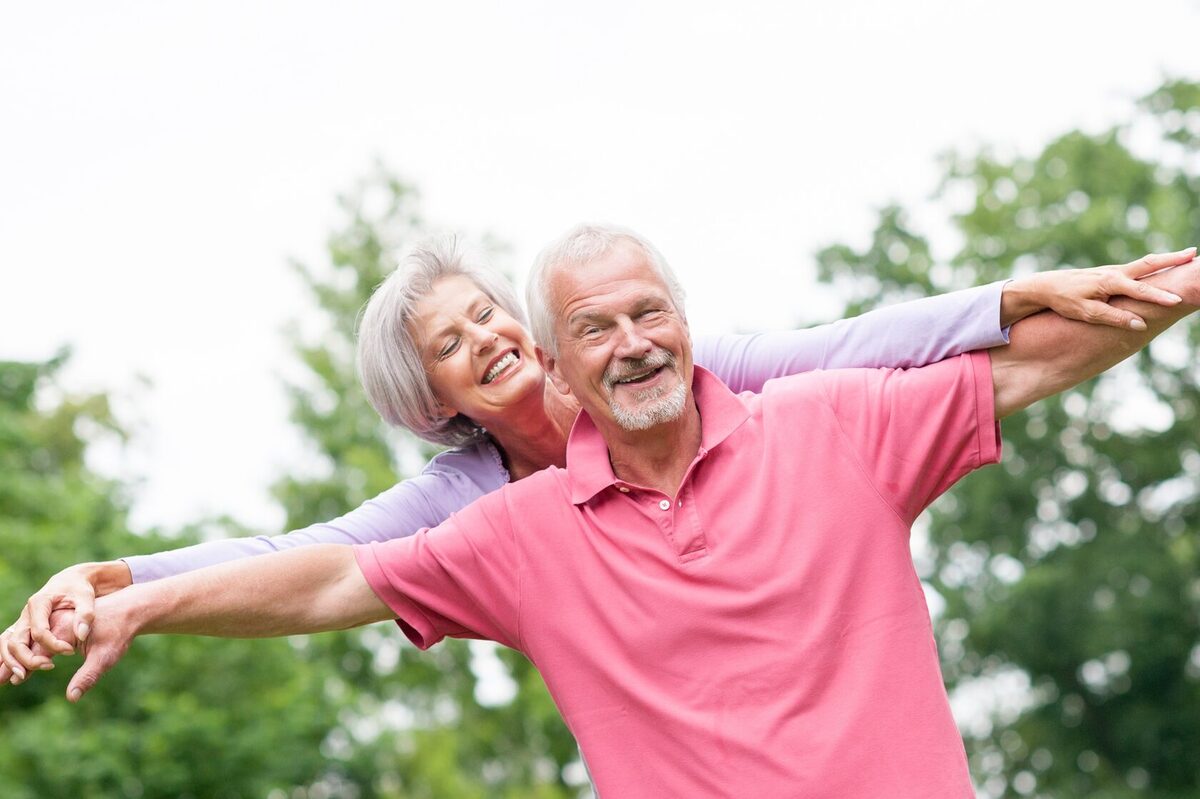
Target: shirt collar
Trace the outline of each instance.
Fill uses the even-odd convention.
[[[613,472],[606,443],[588,413],[583,410],[575,421],[567,442],[567,472],[571,490],[571,501],[575,504],[585,503],[604,489],[620,482]],[[701,444],[698,458],[704,457],[750,417],[750,410],[744,401],[736,395],[716,376],[699,366],[694,366],[692,389],[701,419]]]

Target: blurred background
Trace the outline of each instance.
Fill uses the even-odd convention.
[[[405,245],[430,232],[460,232],[518,281],[541,245],[578,220],[616,221],[648,235],[683,275],[693,329],[719,331],[809,325],[900,300],[1045,268],[1116,263],[1200,241],[1200,2],[933,2],[904,5],[848,0],[828,9],[767,2],[733,7],[612,2],[588,10],[548,2],[416,4],[70,3],[0,11],[0,616],[7,625],[30,593],[62,566],[228,535],[282,531],[337,516],[419,468],[429,449],[382,427],[357,389],[351,362],[355,313]],[[1200,797],[1200,486],[1198,326],[1181,324],[1131,364],[1006,422],[1004,464],[969,477],[922,518],[913,547],[938,632],[943,668],[981,797]],[[0,694],[0,796],[586,797],[586,773],[536,674],[520,656],[485,645],[450,644],[418,657],[386,624],[357,633],[256,643],[148,638],[77,708],[61,699],[71,664]]]

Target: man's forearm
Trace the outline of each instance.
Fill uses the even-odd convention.
[[[374,595],[358,567],[351,547],[335,545],[320,545],[217,565],[174,577],[133,586],[103,599],[97,604],[97,622],[107,611],[121,614],[134,626],[133,634],[178,633],[244,638],[277,636],[348,628],[393,617],[390,609]]]
[[[1113,305],[1132,311],[1145,320],[1147,329],[1143,331],[1087,324],[1065,319],[1052,313],[1040,313],[1022,320],[1012,327],[1009,347],[992,349],[991,355],[997,418],[1003,418],[1043,398],[1062,391],[1100,373],[1136,352],[1169,326],[1200,308],[1200,260],[1148,277],[1145,281],[1180,296],[1183,302],[1170,307],[1123,298],[1112,300]]]

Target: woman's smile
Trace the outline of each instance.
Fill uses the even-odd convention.
[[[519,368],[521,360],[519,349],[513,348],[494,358],[488,365],[481,382],[485,385],[505,380]]]

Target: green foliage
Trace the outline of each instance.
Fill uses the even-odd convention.
[[[64,700],[67,681],[79,659],[63,658],[54,672],[37,675],[20,687],[0,687],[0,715],[4,744],[0,749],[0,797],[106,796],[155,797],[256,797],[329,778],[335,768],[319,751],[341,708],[324,690],[324,668],[298,656],[288,641],[238,642],[158,636],[138,641],[124,660],[76,707]],[[55,380],[65,354],[43,364],[0,362],[0,571],[0,606],[13,613],[48,575],[68,564],[156,550],[185,541],[131,535],[125,528],[127,501],[120,486],[91,473],[82,459],[88,443],[98,435],[121,435],[104,396],[64,397]]]
[[[952,691],[1013,676],[1028,685],[966,729],[973,772],[988,796],[1192,797],[1200,790],[1200,446],[1195,442],[1200,401],[1200,331],[1195,324],[1181,325],[1128,365],[1004,423],[1005,463],[971,476],[926,515],[927,546],[918,559],[924,580],[945,602],[936,624],[947,684]],[[453,641],[418,654],[390,624],[359,631],[261,643],[158,637],[142,640],[78,707],[62,699],[72,661],[17,688],[0,687],[0,796],[197,796],[526,797],[562,799],[580,794],[578,753],[532,665],[517,653]],[[1053,266],[1113,263],[1200,240],[1200,84],[1174,80],[1143,100],[1128,125],[1099,134],[1067,133],[1032,157],[1000,157],[988,152],[947,157],[940,196],[952,209],[956,251],[944,266],[898,205],[885,209],[866,249],[831,246],[817,256],[822,276],[843,289],[850,311]],[[296,268],[319,309],[291,332],[305,375],[290,386],[294,418],[325,466],[319,474],[288,474],[273,488],[292,529],[339,515],[397,482],[406,454],[432,455],[429,447],[385,429],[359,391],[353,369],[353,323],[370,292],[394,266],[397,250],[424,229],[412,190],[380,167],[340,202],[347,222],[329,241],[329,265]],[[127,533],[123,487],[100,478],[83,463],[87,445],[100,436],[122,436],[103,396],[66,398],[55,381],[66,354],[43,364],[0,363],[0,604],[15,610],[47,575],[67,564],[163,549],[168,539]],[[516,688],[508,701],[481,702],[479,657],[497,655]]]
[[[1004,422],[1004,463],[971,476],[927,513],[929,548],[919,559],[925,581],[946,601],[937,625],[945,679],[951,691],[1016,675],[1030,687],[967,727],[967,743],[974,775],[989,796],[1189,797],[1200,795],[1200,531],[1200,445],[1197,440],[1200,399],[1200,331],[1193,319],[1164,335],[1148,351],[1104,376]],[[1127,262],[1147,252],[1177,249],[1200,241],[1200,84],[1174,80],[1144,100],[1129,124],[1095,135],[1071,131],[1033,157],[1000,158],[988,152],[948,157],[939,199],[959,207],[952,217],[959,241],[949,269],[934,267],[929,242],[909,227],[902,208],[885,208],[867,250],[831,246],[818,255],[822,277],[842,287],[854,312],[909,295],[931,293],[1039,269]],[[1156,133],[1147,156],[1144,131]]]
[[[477,701],[478,678],[472,668],[472,649],[462,641],[448,641],[423,654],[408,644],[393,625],[378,625],[365,631],[309,638],[307,646],[342,668],[341,678],[354,698],[356,711],[346,716],[349,752],[345,775],[367,797],[530,797],[560,799],[579,793],[564,778],[564,769],[577,762],[578,752],[536,672],[524,657],[512,652],[499,653],[517,687],[513,700],[488,706]],[[329,239],[329,266],[317,270],[297,264],[297,271],[320,311],[302,320],[318,330],[306,336],[298,326],[291,331],[295,347],[307,371],[305,378],[290,386],[294,420],[329,467],[321,476],[289,475],[275,485],[275,494],[286,510],[290,529],[337,516],[389,487],[402,477],[398,464],[404,451],[429,457],[437,451],[411,436],[389,430],[368,405],[353,369],[355,321],[371,292],[395,267],[400,250],[423,232],[415,192],[380,166],[339,202],[346,223]]]

